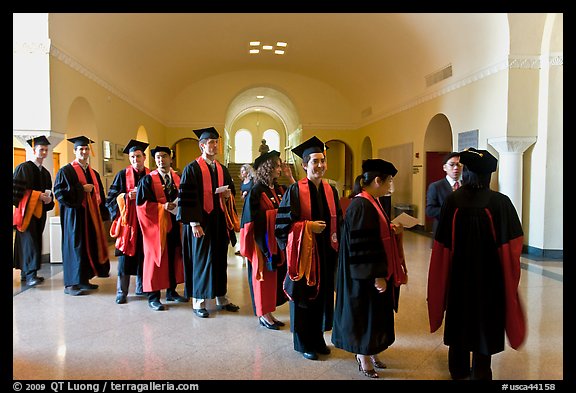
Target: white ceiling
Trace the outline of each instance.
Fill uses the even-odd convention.
[[[49,34],[52,44],[156,117],[169,124],[169,108],[181,92],[191,85],[217,75],[241,71],[275,72],[279,75],[299,75],[322,82],[342,95],[359,119],[361,112],[369,108],[375,111],[389,111],[447,84],[458,80],[502,60],[508,53],[508,14],[460,14],[312,13],[232,13],[51,13],[49,17]],[[248,43],[253,40],[274,44],[278,40],[288,42],[287,53],[281,56],[271,54],[253,55],[248,54]],[[454,76],[436,86],[426,87],[425,76],[438,70],[451,63]],[[254,77],[245,87],[259,86],[258,73],[251,73]]]

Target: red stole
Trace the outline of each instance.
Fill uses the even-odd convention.
[[[112,224],[110,230],[110,236],[117,239],[115,245],[116,249],[120,250],[124,255],[133,256],[136,254],[137,237],[138,229],[138,221],[136,211],[136,201],[131,199],[126,196],[128,192],[133,191],[136,185],[134,171],[131,165],[125,170],[126,178],[126,193],[122,193],[118,195],[117,200],[119,211],[118,215]],[[149,174],[150,170],[144,167],[145,174]]]
[[[330,225],[331,235],[330,233],[331,244],[332,248],[338,253],[337,221],[337,214],[332,187],[324,180],[322,180],[324,190],[331,218]],[[308,177],[298,181],[299,191],[299,196],[301,212],[301,218],[308,220],[312,220],[311,209],[309,183]],[[301,202],[305,200],[305,204]]]
[[[213,190],[212,177],[208,165],[202,156],[201,156],[196,159],[198,163],[202,174],[203,190],[203,208],[206,213],[210,214],[214,208],[213,203]],[[218,161],[214,160],[215,166],[216,167],[218,183],[217,187],[223,186],[223,179],[224,179],[222,166]]]
[[[85,225],[84,229],[86,245],[87,250],[90,250],[90,245],[93,240],[89,234],[88,229],[88,221],[92,224],[95,230],[98,255],[97,261],[93,261],[93,257],[89,251],[87,252],[92,269],[96,272],[95,265],[97,263],[103,264],[108,261],[108,247],[101,215],[100,216],[99,208],[101,201],[99,184],[95,173],[92,168],[88,166],[94,187],[93,192],[89,193],[84,192],[85,196],[81,204],[85,209]],[[77,175],[79,181],[82,186],[88,184],[84,171],[76,159],[71,164]]]
[[[386,280],[392,279],[395,286],[399,287],[402,284],[407,284],[407,277],[405,263],[404,259],[402,257],[403,253],[397,238],[392,233],[392,224],[389,223],[379,202],[366,191],[362,191],[357,197],[362,197],[371,202],[378,213],[380,221],[380,235],[386,254],[388,260],[387,275]]]

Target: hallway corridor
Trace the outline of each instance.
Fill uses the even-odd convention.
[[[101,287],[88,295],[75,297],[63,294],[63,277],[61,265],[44,264],[41,274],[47,279],[44,284],[35,288],[21,288],[20,271],[13,270],[13,379],[21,380],[208,380],[369,380],[359,372],[353,355],[333,347],[329,332],[324,336],[333,353],[316,361],[307,360],[293,350],[289,321],[289,307],[286,303],[275,312],[275,316],[288,325],[277,332],[261,327],[253,314],[243,260],[230,247],[228,255],[229,298],[240,307],[240,312],[212,311],[208,319],[200,319],[192,313],[191,304],[167,303],[162,293],[162,302],[168,305],[168,311],[156,312],[150,309],[145,298],[133,296],[135,286],[133,277],[127,304],[115,305],[116,275],[116,258],[112,259],[111,277],[91,280]],[[561,261],[522,259],[520,294],[526,309],[528,324],[527,341],[518,352],[507,344],[504,352],[493,356],[492,367],[494,380],[563,380],[563,266]],[[447,349],[442,342],[443,327],[433,334],[429,333],[426,303],[426,286],[428,263],[430,255],[430,238],[407,230],[404,239],[409,281],[401,290],[399,312],[396,316],[396,342],[379,356],[389,367],[379,371],[380,380],[448,380]],[[178,290],[183,295],[183,284]]]

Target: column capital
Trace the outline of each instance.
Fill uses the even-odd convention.
[[[506,153],[517,153],[521,154],[533,144],[537,141],[537,137],[525,137],[506,136],[502,137],[490,138],[486,141],[497,150],[499,154]]]

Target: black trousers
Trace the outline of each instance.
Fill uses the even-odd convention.
[[[462,379],[470,377],[473,380],[492,380],[491,359],[491,355],[482,354],[478,352],[472,352],[472,366],[470,366],[470,351],[451,345],[453,346],[449,346],[448,359],[449,369],[452,379]]]

